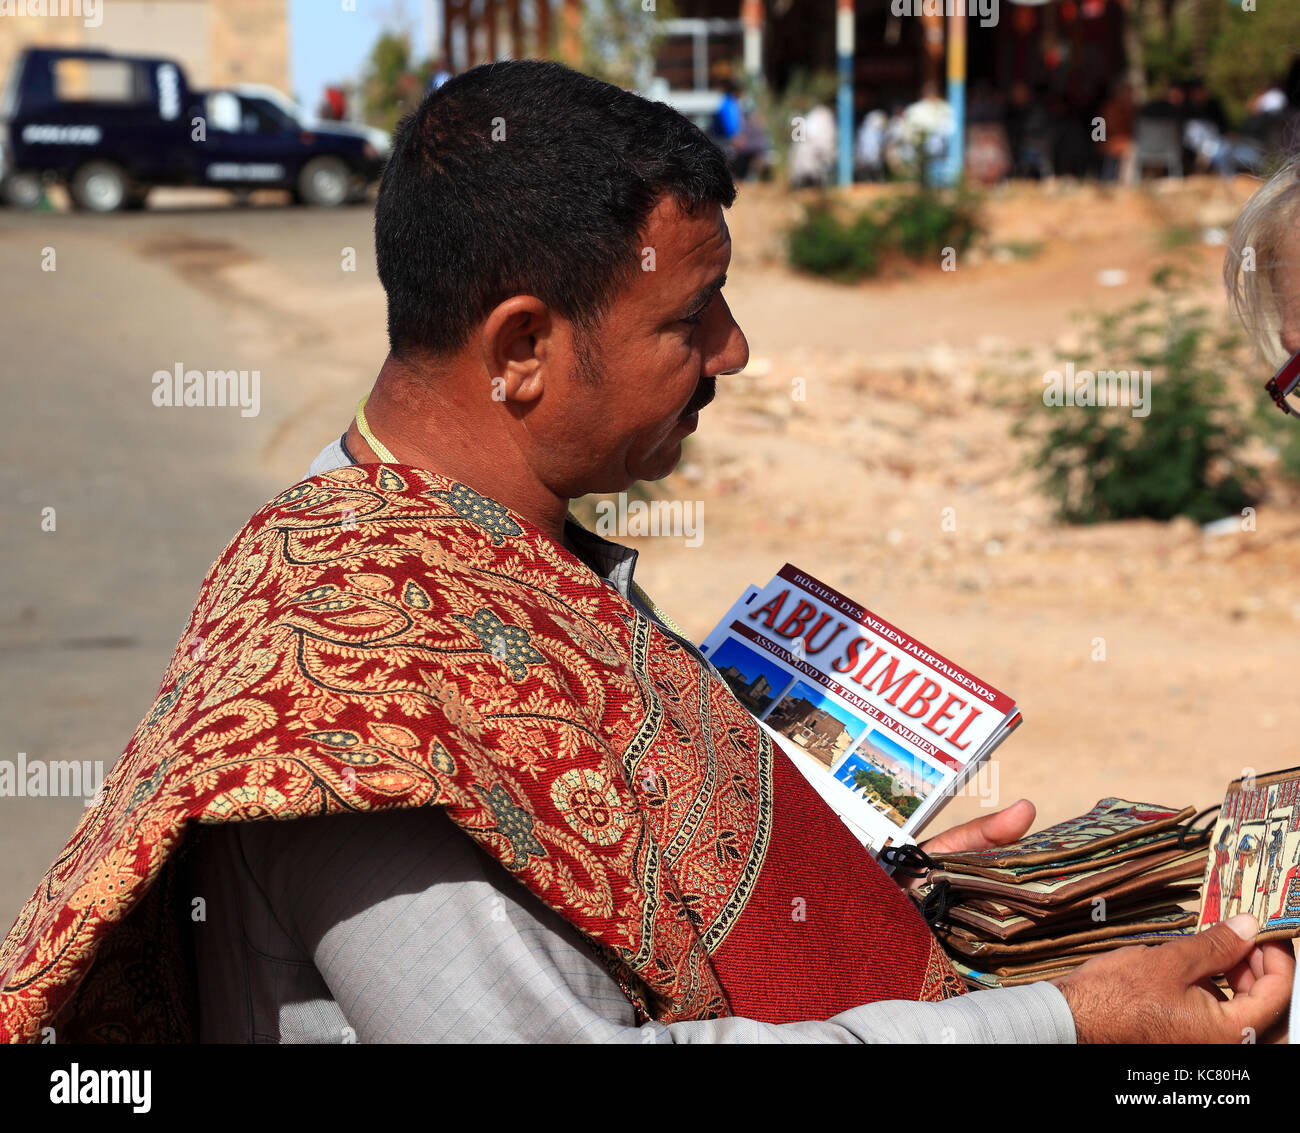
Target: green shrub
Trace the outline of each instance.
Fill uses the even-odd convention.
[[[951,247],[959,254],[968,250],[978,231],[976,208],[973,200],[963,189],[951,195],[923,187],[912,193],[898,197],[888,210],[887,223],[892,232],[892,241],[908,258],[921,262],[937,262],[945,248]]]
[[[821,199],[805,208],[805,217],[789,232],[789,257],[792,264],[802,270],[846,282],[876,274],[880,257],[887,244],[887,232],[870,209],[862,210],[851,223],[845,223],[835,214],[826,199]]]
[[[1203,523],[1235,512],[1254,501],[1258,473],[1235,455],[1247,436],[1242,415],[1225,400],[1222,375],[1233,372],[1240,351],[1237,337],[1216,330],[1205,308],[1190,308],[1177,300],[1183,289],[1169,271],[1158,271],[1152,278],[1158,301],[1144,301],[1117,313],[1093,316],[1087,359],[1072,359],[1080,369],[1150,369],[1152,376],[1149,416],[1133,417],[1130,407],[1048,407],[1040,393],[1013,431],[1035,439],[1030,461],[1065,522],[1086,523],[1133,518],[1169,519],[1181,515]]]
[[[959,254],[968,249],[979,231],[977,208],[974,198],[963,190],[947,194],[928,187],[917,187],[905,193],[879,201],[858,211],[849,223],[840,219],[824,196],[805,206],[804,216],[788,233],[789,261],[800,270],[846,282],[876,275],[886,257],[894,254],[919,262],[938,262],[945,248],[952,247]]]

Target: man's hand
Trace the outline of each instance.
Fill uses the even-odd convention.
[[[1063,992],[1074,1018],[1079,1043],[1239,1043],[1253,1041],[1279,1020],[1289,1001],[1295,964],[1290,943],[1253,943],[1259,927],[1253,917],[1245,913],[1196,935],[1154,946],[1129,946],[1105,953],[1052,982]],[[1234,996],[1229,1000],[1209,978],[1224,973]]]
[[[918,847],[929,855],[995,848],[1018,840],[1026,834],[1034,822],[1036,811],[1033,803],[1026,799],[1022,799],[1003,809],[952,828],[921,843]],[[912,889],[923,883],[923,879],[897,877],[899,884],[905,889]]]

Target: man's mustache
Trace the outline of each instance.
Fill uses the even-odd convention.
[[[694,396],[683,411],[682,415],[687,416],[698,411],[708,405],[716,397],[716,376],[709,376],[701,379]]]

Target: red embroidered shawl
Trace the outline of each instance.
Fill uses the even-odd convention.
[[[828,1017],[851,1006],[885,998],[938,999],[962,992],[962,984],[917,911],[706,666],[551,539],[509,509],[450,479],[403,465],[343,468],[285,490],[250,520],[211,568],[152,708],[0,948],[0,1039],[37,1041],[53,1025],[58,1041],[192,1041],[196,1007],[182,852],[190,824],[299,818],[340,812],[437,805],[535,894],[584,933],[643,1017],[667,1022],[733,1014],[776,1023]]]

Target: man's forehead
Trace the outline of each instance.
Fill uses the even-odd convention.
[[[730,239],[722,207],[716,204],[706,204],[697,207],[693,213],[687,213],[673,197],[663,197],[651,212],[645,228],[646,245],[656,249],[658,259],[674,256],[679,260],[718,252]]]
[[[663,252],[675,252],[681,257],[709,244],[715,248],[731,239],[721,204],[702,204],[689,213],[673,196],[663,196],[655,205],[646,221],[645,232],[647,242],[652,239]]]
[[[693,214],[686,213],[675,201],[667,200],[659,203],[652,212],[644,231],[644,246],[641,252],[641,277],[629,291],[643,299],[653,296],[678,300],[684,295],[712,282],[726,270],[730,257],[730,236],[722,208],[715,204],[698,207]]]

